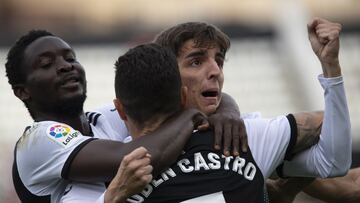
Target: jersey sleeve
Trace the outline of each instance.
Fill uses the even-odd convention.
[[[107,104],[95,109],[95,111],[96,111],[102,114],[104,118],[105,118],[112,128],[115,133],[116,133],[116,137],[113,139],[119,141],[124,141],[128,137],[130,137],[130,135],[126,127],[124,122],[120,117],[114,105],[115,104],[109,103]]]
[[[68,183],[65,194],[62,196],[61,201],[63,203],[104,203],[104,197],[106,189],[105,184],[103,183],[98,182],[94,183],[89,183],[73,182],[69,184]]]
[[[251,152],[264,177],[264,178],[268,178],[271,174],[276,168],[291,152],[292,148],[296,142],[296,126],[295,119],[292,119],[291,116],[281,116],[271,119],[244,119],[244,121],[248,137],[248,141]]]
[[[76,154],[88,143],[95,139],[84,135],[65,124],[53,122],[41,122],[39,123],[35,123],[33,127],[26,131],[16,146],[16,155],[17,165],[20,177],[25,186],[33,193],[39,195],[46,195],[51,194],[61,181],[66,178],[72,161]]]
[[[319,80],[325,92],[325,105],[324,118],[321,131],[320,140],[316,145],[294,157],[294,159],[289,162],[284,162],[283,173],[287,176],[302,176],[323,177],[321,178],[345,175],[351,164],[351,133],[350,120],[342,77],[330,78],[326,78],[319,76]]]

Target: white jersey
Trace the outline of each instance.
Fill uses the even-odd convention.
[[[51,202],[60,202],[60,199],[72,189],[71,182],[67,180],[69,167],[71,162],[78,152],[88,143],[97,138],[116,140],[116,135],[111,126],[107,121],[104,116],[97,112],[86,113],[90,125],[91,131],[91,136],[83,136],[80,132],[65,124],[52,121],[48,121],[36,122],[31,126],[27,128],[17,143],[15,149],[15,156],[13,168],[13,178],[15,187],[22,202]],[[87,188],[96,191],[102,191],[106,189],[104,183],[95,183]],[[97,197],[102,194],[100,192]]]
[[[109,103],[107,104],[102,106],[96,109],[95,110],[95,111],[100,113],[103,117],[104,116],[109,123],[113,129],[114,132],[116,132],[116,138],[113,140],[122,141],[126,139],[129,139],[130,135],[125,124],[121,118],[120,117],[113,103]]]

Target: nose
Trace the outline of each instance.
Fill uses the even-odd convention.
[[[218,63],[214,60],[210,60],[208,68],[209,72],[208,70],[208,78],[211,79],[218,78],[220,75],[222,71],[221,67],[219,67]]]
[[[59,58],[61,59],[58,59],[57,70],[58,73],[68,72],[74,69],[73,64],[67,61],[63,58]]]

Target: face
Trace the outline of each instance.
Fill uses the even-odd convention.
[[[193,40],[187,40],[181,48],[177,58],[183,85],[188,88],[186,106],[196,108],[208,115],[215,112],[221,101],[221,93],[224,81],[223,68],[224,59],[225,57],[218,46],[207,47],[207,48],[196,47]]]
[[[26,101],[36,110],[45,111],[60,110],[71,111],[75,108],[81,108],[80,111],[82,111],[82,106],[86,96],[86,81],[84,69],[77,61],[73,49],[65,42],[58,37],[46,36],[38,39],[31,43],[26,49],[24,55],[24,62],[23,67],[26,74],[25,91],[27,95]]]

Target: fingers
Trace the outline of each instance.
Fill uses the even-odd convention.
[[[142,158],[146,156],[147,156],[148,152],[146,148],[142,147],[138,147],[140,148],[137,148],[130,153],[124,157],[122,163],[124,163],[126,165],[132,161],[133,160]]]
[[[149,157],[147,156],[144,157],[139,159],[133,160],[128,164],[124,174],[125,175],[131,178],[129,178],[130,182],[136,182],[140,185],[138,186],[144,186],[149,183],[152,179],[152,174],[153,168],[150,164],[151,161]]]
[[[221,148],[222,141],[223,135],[223,127],[221,123],[218,122],[212,125],[214,125],[214,132],[215,140],[214,147],[216,150],[220,150]]]
[[[150,168],[146,166],[151,166],[151,173],[152,171],[152,166],[150,165],[151,161],[151,156],[144,147],[139,147],[124,157],[117,172],[116,177],[121,176],[125,176],[133,174],[135,174],[137,170],[144,170],[141,168],[147,167],[145,171],[143,172],[148,172],[148,168]]]
[[[153,177],[152,175],[153,167],[151,165],[147,165],[142,167],[141,167],[136,170],[134,177],[135,177],[140,185],[144,186],[149,183],[150,183]]]
[[[238,156],[241,148],[242,152],[247,152],[248,144],[246,131],[245,126],[243,120],[237,116],[219,115],[216,116],[214,115],[209,117],[209,120],[214,129],[214,133],[215,139],[214,148],[219,151],[223,146],[223,153],[226,157],[231,155]]]
[[[317,38],[319,38],[320,43],[326,44],[328,42],[334,40],[338,38],[342,28],[341,24],[338,23],[334,23],[324,19],[318,18],[314,18],[313,20],[308,23],[308,26],[309,38],[313,37],[315,34]]]
[[[339,38],[340,33],[341,29],[341,25],[337,23],[332,23],[330,24],[320,24],[315,28],[316,32],[317,35],[319,39],[327,41],[332,41]]]
[[[117,173],[109,185],[105,194],[105,202],[123,202],[129,197],[134,194],[139,193],[149,183],[150,183],[153,177],[152,174],[153,168],[150,164],[151,160],[151,156],[148,152],[144,147],[139,147],[124,157],[120,165]]]
[[[238,156],[240,153],[239,154],[240,138],[240,130],[238,126],[236,125],[234,125],[232,129],[233,139],[233,154],[234,156]]]
[[[223,152],[225,156],[230,156],[230,151],[232,140],[233,135],[232,134],[232,123],[228,122],[224,124],[224,130],[223,128],[224,135],[224,139]]]
[[[199,112],[200,113],[196,113],[192,118],[194,126],[194,129],[202,130],[206,130],[209,126],[210,125],[208,121],[206,116],[203,114]]]
[[[240,131],[240,137],[242,152],[246,153],[248,148],[248,138],[244,122],[245,121],[241,120]]]

